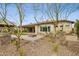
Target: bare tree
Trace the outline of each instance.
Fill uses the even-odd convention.
[[[8,7],[9,4],[5,3],[6,4],[0,4],[0,17],[3,22],[5,22],[4,27],[9,31],[7,32],[11,33],[11,26],[9,25],[12,25],[13,27],[14,23],[10,22],[7,18],[8,14],[7,16],[8,12],[8,9],[7,11]],[[9,21],[10,23],[11,24],[8,23]],[[7,26],[6,27],[6,25],[7,25]]]
[[[41,21],[43,19],[40,19],[39,18],[38,13],[39,11],[40,13],[40,4],[32,4],[32,7],[34,8],[32,8],[34,16],[34,19],[38,25],[37,25],[37,27],[39,27],[39,25],[38,22],[39,24],[39,20]],[[37,35],[38,33],[38,29],[37,30]]]
[[[39,27],[39,22],[46,20],[46,13],[44,9],[44,4],[32,4],[32,7],[34,8],[32,8],[34,16],[34,20],[36,21],[38,29]],[[37,34],[38,32],[40,30],[37,30]],[[48,31],[44,32],[47,33],[47,32]],[[39,14],[40,14],[40,15],[39,16]],[[45,26],[46,26],[46,25],[45,24]]]
[[[22,34],[22,24],[24,17],[24,12],[22,6],[22,4],[15,4],[19,17],[18,20],[19,18],[19,27],[16,25],[12,23],[14,27],[15,29],[16,27],[17,32],[13,34],[17,36],[18,40],[16,40],[16,44],[17,50],[18,52],[20,48],[20,42],[21,38],[20,38]],[[8,26],[9,30],[10,28],[10,27],[8,23],[7,23],[7,19],[6,18],[8,10],[7,9],[8,4],[4,4],[2,5],[1,3],[1,6],[0,15],[2,19]],[[3,5],[4,5],[4,6],[3,7]],[[12,32],[12,31],[11,30],[11,32]]]
[[[5,23],[8,24],[5,19],[6,19],[7,11],[7,4],[2,5],[4,4],[0,4],[0,15],[2,19],[2,21],[3,19]]]
[[[71,7],[68,8],[69,4],[62,4],[56,3],[58,4],[46,4],[47,8],[45,11],[46,11],[46,13],[51,20],[52,20],[54,25],[54,30],[56,34],[56,27],[58,24],[58,20],[62,19],[60,20],[64,19],[67,20],[70,15],[78,9]]]
[[[16,36],[18,37],[17,46],[17,51],[20,47],[20,38],[22,34],[22,24],[24,17],[24,12],[21,4],[16,4],[17,12],[18,10],[19,20],[19,28],[17,28],[18,32]]]
[[[10,29],[5,26],[8,25],[9,28],[9,26],[6,19],[7,13],[7,4],[0,4],[0,16],[1,20],[5,22],[7,24],[3,26],[6,27],[8,29]]]

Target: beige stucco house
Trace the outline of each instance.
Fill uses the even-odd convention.
[[[32,24],[24,25],[23,28],[26,29],[27,27],[27,32],[30,33],[36,33],[34,34],[41,33],[50,33],[50,32],[54,33],[54,23],[57,21],[43,21],[45,22],[41,22]],[[67,33],[71,32],[74,28],[74,21],[64,20],[59,20],[57,25],[56,26],[56,31],[63,31]]]

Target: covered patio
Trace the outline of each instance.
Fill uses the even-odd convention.
[[[31,33],[35,33],[35,27],[34,26],[32,27],[27,27],[27,32]]]

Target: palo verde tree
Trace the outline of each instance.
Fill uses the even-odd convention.
[[[19,17],[18,16],[19,24],[19,28],[16,24],[12,23],[14,27],[15,28],[16,28],[16,30],[17,32],[13,34],[17,37],[16,43],[17,51],[20,49],[20,42],[21,38],[20,38],[22,34],[22,24],[24,17],[24,10],[22,6],[22,4],[14,4],[16,7],[17,13]],[[9,26],[10,25],[6,22],[7,20],[7,18],[8,14],[7,16],[8,10],[7,9],[8,7],[7,6],[11,5],[9,4],[3,4],[1,5],[0,16],[5,23]],[[10,30],[10,27],[9,28]],[[12,32],[12,31],[11,30],[11,32]],[[15,29],[14,29],[14,30],[15,30]]]
[[[46,4],[47,9],[45,11],[47,15],[53,23],[54,26],[55,38],[57,34],[56,33],[57,33],[56,26],[58,26],[58,22],[59,20],[63,20],[64,19],[64,20],[67,20],[69,16],[71,15],[72,13],[74,13],[75,11],[77,11],[76,7],[77,8],[77,6],[74,5],[74,7],[71,6],[73,4],[59,4],[58,2],[57,4]],[[61,42],[63,43],[64,41],[62,42],[62,40],[64,40],[64,39],[60,39],[60,41],[57,44],[55,44],[55,47],[53,47],[54,48],[54,50],[58,50],[59,48],[58,47],[60,45]],[[59,29],[58,29],[59,30]],[[56,43],[56,42],[55,43]],[[58,52],[58,51],[57,51]]]
[[[8,6],[8,4],[0,4],[0,18],[1,18],[1,21],[5,22],[6,25],[4,25],[4,26],[6,29],[10,30],[10,27],[7,22],[8,20],[6,18],[7,17],[7,6]],[[7,25],[7,26],[6,26]],[[7,26],[8,26],[8,27]],[[9,27],[9,28],[8,28]]]
[[[53,3],[49,4],[31,4],[33,5],[34,17],[35,20],[38,24],[39,20],[40,20],[41,21],[42,20],[43,22],[43,19],[49,19],[53,22],[54,26],[54,31],[56,34],[56,27],[58,24],[58,20],[64,20],[62,19],[67,20],[69,16],[77,10],[76,7],[77,9],[76,3],[74,7],[70,6],[73,4],[63,4],[57,3],[51,4]],[[39,14],[38,13],[39,12],[41,16],[42,14],[41,19],[41,20],[39,18]]]
[[[44,19],[42,14],[44,13],[42,13],[43,11],[42,9],[42,12],[40,6],[41,8],[41,4],[32,4],[32,8],[33,12],[34,16],[33,14],[34,17],[33,17],[36,22],[38,25],[37,26],[39,29],[39,24],[38,23],[41,21],[43,21],[43,19]],[[39,31],[37,28],[37,33],[38,35],[38,31]],[[40,16],[39,14],[40,12]]]
[[[20,38],[22,34],[22,24],[24,17],[24,12],[22,6],[22,4],[15,4],[16,6],[19,17],[19,28],[17,28],[17,32],[16,35],[18,39],[17,44],[17,51],[20,47]]]
[[[77,38],[79,41],[79,20],[76,20],[75,26],[76,30]]]
[[[34,18],[35,22],[36,21],[38,29],[39,27],[39,22],[42,22],[46,20],[47,18],[45,11],[45,4],[39,4],[35,3],[37,4],[32,4],[32,8],[34,16],[33,14]],[[48,26],[45,25],[44,27],[46,28]],[[40,30],[37,30],[37,34],[38,32]],[[47,33],[47,30],[44,32]]]
[[[39,6],[44,7],[42,9],[38,7],[33,7],[38,9],[34,9],[35,13],[37,13],[37,10],[38,12],[41,11],[42,14],[44,17],[47,17],[48,19],[51,20],[53,25],[54,25],[54,31],[55,33],[54,33],[56,37],[56,33],[58,32],[56,31],[56,26],[58,26],[58,22],[59,20],[67,20],[68,18],[72,13],[74,13],[75,11],[77,11],[76,7],[77,8],[76,4],[74,5],[74,7],[72,7],[72,4],[59,4],[59,3],[55,3],[55,4],[44,4],[44,5],[40,5],[40,4],[38,4]],[[56,44],[54,48],[55,48],[55,50],[59,48],[57,48],[59,44]],[[38,18],[38,17],[35,18],[36,22],[38,19],[36,19],[36,18]],[[36,16],[38,16],[37,14]],[[44,18],[45,20],[46,18]],[[40,10],[38,11],[38,10]],[[37,6],[37,5],[36,6]],[[45,16],[44,15],[45,15]],[[43,18],[42,18],[43,19]],[[37,22],[38,23],[38,22]]]
[[[64,4],[56,3],[54,4],[46,4],[47,9],[45,11],[48,17],[48,19],[49,17],[52,22],[53,22],[54,26],[54,30],[56,34],[56,27],[58,24],[58,20],[64,20],[62,19],[67,20],[70,15],[76,11],[77,11],[76,7],[77,8],[76,4],[73,8],[71,5],[73,4]]]
[[[7,5],[9,4],[0,4],[0,16],[5,23],[8,24],[6,21],[7,11]]]

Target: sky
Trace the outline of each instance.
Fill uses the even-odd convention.
[[[27,4],[22,4],[23,9],[24,11],[24,13],[25,17],[24,15],[23,25],[27,24],[34,23],[36,22],[34,18],[34,16],[37,16],[37,18],[39,22],[42,21],[46,21],[48,18],[49,20],[49,18],[45,12],[44,11],[47,9],[49,8],[47,8],[45,2],[44,4],[38,3],[40,4],[36,4],[25,3]],[[8,20],[13,22],[17,24],[18,26],[19,24],[19,19],[18,12],[16,8],[16,5],[14,4],[8,4],[7,11],[7,18]],[[78,8],[79,4],[72,4],[74,3],[70,4],[63,4],[65,3],[61,4],[63,9],[70,9],[71,8],[77,10],[75,12],[71,13],[67,19],[69,20],[76,21],[74,20],[79,19],[79,9],[78,11],[79,6]],[[39,11],[34,11],[33,8],[35,4],[36,10],[37,9],[39,9],[43,11],[43,12],[41,12],[38,10]],[[64,17],[66,11],[63,11],[62,15],[60,16]],[[56,7],[53,7],[53,5],[54,4],[49,4],[52,6],[51,8],[52,10]],[[40,6],[39,7],[39,5],[40,5]],[[43,16],[43,17],[42,18],[42,16]]]

